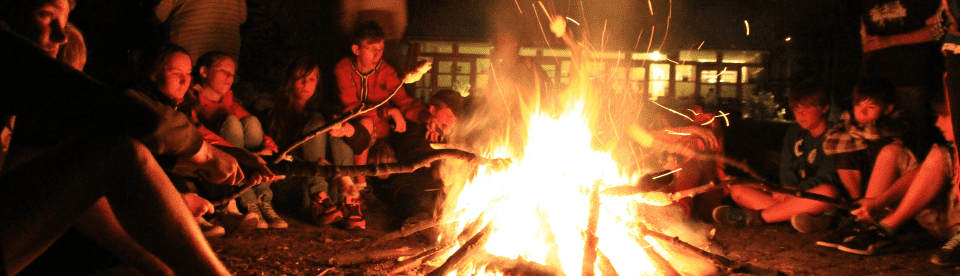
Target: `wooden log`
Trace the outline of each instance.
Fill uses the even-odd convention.
[[[632,236],[637,243],[639,245],[643,248],[645,252],[650,259],[657,271],[661,272],[663,276],[680,276],[680,273],[658,252],[654,249],[650,243],[645,240],[642,236],[646,235],[646,232],[652,232],[641,225],[640,237]]]
[[[389,274],[397,274],[406,271],[408,271],[420,266],[423,262],[427,262],[439,256],[446,255],[445,252],[453,248],[457,244],[463,244],[473,237],[477,235],[478,230],[483,223],[485,215],[485,212],[481,212],[475,220],[465,226],[458,235],[456,242],[451,242],[443,244],[427,250],[422,253],[410,258],[404,260],[394,265],[394,267],[390,270]]]
[[[591,276],[595,275],[595,264],[597,257],[597,247],[599,240],[597,234],[600,206],[600,199],[599,192],[601,181],[597,180],[594,184],[591,190],[589,201],[589,211],[587,228],[584,234],[585,238],[585,242],[583,250],[583,254],[581,270],[581,275],[586,276]]]
[[[422,221],[415,224],[402,226],[400,230],[391,232],[381,236],[370,245],[366,246],[367,248],[374,247],[384,242],[399,238],[406,237],[415,233],[428,229],[436,227],[439,225],[439,221],[435,220],[431,220],[427,221]]]
[[[463,267],[463,261],[481,251],[489,239],[489,235],[492,229],[494,223],[491,221],[482,229],[455,252],[439,267],[427,274],[429,276],[444,276]]]
[[[602,251],[598,249],[598,266],[603,276],[619,276],[614,266],[610,260]]]
[[[443,255],[443,253],[453,248],[454,244],[450,244],[442,245],[424,251],[412,257],[403,260],[397,263],[389,270],[388,274],[393,275],[397,274],[414,269],[419,266],[437,256]]]
[[[341,254],[328,259],[328,264],[338,266],[347,266],[370,262],[389,260],[394,260],[400,257],[414,255],[417,253],[410,248],[404,246],[404,247],[372,251],[361,251],[349,252],[346,254]]]
[[[643,234],[665,242],[678,248],[703,257],[709,260],[722,269],[728,271],[733,271],[742,265],[723,256],[711,253],[683,241],[676,237],[671,236],[658,232],[647,229],[643,233]]]
[[[518,259],[512,259],[484,252],[477,258],[485,261],[486,267],[486,271],[491,272],[498,272],[505,275],[524,276],[551,276],[562,275],[561,271],[552,267],[543,265],[535,262]]]

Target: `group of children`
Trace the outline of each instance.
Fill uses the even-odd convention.
[[[816,244],[856,254],[872,255],[893,241],[893,234],[912,218],[935,237],[949,240],[930,260],[937,265],[955,265],[960,263],[960,214],[957,203],[957,186],[953,176],[957,163],[952,122],[945,93],[933,98],[930,110],[936,111],[936,124],[945,139],[937,139],[937,133],[925,140],[941,142],[916,145],[917,128],[906,121],[905,116],[921,116],[898,110],[895,87],[881,79],[864,78],[854,92],[852,113],[843,113],[841,122],[831,126],[827,120],[830,104],[822,89],[813,86],[794,89],[789,98],[789,105],[797,122],[787,130],[781,153],[780,181],[783,187],[832,198],[839,202],[853,202],[856,209],[844,211],[831,202],[766,191],[746,185],[733,185],[728,192],[736,206],[719,206],[713,210],[713,219],[718,223],[732,225],[757,225],[788,221],[801,233],[829,230]],[[923,147],[927,150],[920,152],[910,149]]]
[[[352,57],[344,58],[335,69],[342,107],[324,102],[319,62],[306,55],[290,62],[271,111],[261,118],[249,113],[231,91],[238,64],[235,56],[215,50],[202,54],[194,63],[187,49],[171,44],[160,45],[139,57],[143,82],[122,93],[104,86],[81,74],[83,50],[67,50],[83,40],[67,26],[73,0],[0,1],[0,38],[5,46],[2,82],[4,120],[2,192],[5,203],[0,211],[0,271],[16,274],[72,226],[145,274],[168,275],[179,274],[230,275],[203,238],[224,235],[226,225],[237,229],[284,228],[289,224],[273,210],[271,186],[283,181],[299,182],[292,186],[303,187],[301,202],[296,202],[308,219],[327,226],[342,220],[342,228],[365,229],[360,197],[364,177],[282,177],[273,173],[265,162],[306,134],[339,117],[376,104],[398,89],[397,94],[383,107],[364,114],[306,142],[290,153],[292,160],[327,165],[366,165],[368,150],[389,141],[391,133],[405,132],[413,124],[427,125],[419,140],[437,141],[457,123],[449,104],[424,105],[406,94],[395,70],[381,61],[385,33],[373,22],[356,27]],[[255,187],[220,209],[209,203],[236,190],[242,183]],[[339,196],[330,196],[328,186],[337,186]],[[58,168],[58,173],[48,173],[49,168]],[[215,212],[215,220],[204,219]]]

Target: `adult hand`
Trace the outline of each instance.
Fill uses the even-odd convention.
[[[235,185],[244,179],[244,175],[237,161],[232,156],[205,142],[204,142],[200,150],[195,155],[188,159],[189,162],[196,166],[198,175],[203,179],[212,183],[227,185]]]
[[[863,198],[857,201],[861,207],[851,212],[851,214],[857,217],[857,220],[862,221],[874,222],[882,208],[881,203],[878,199],[874,198]]]
[[[273,173],[266,165],[267,163],[261,157],[240,148],[223,146],[222,147],[218,146],[218,147],[229,155],[236,159],[240,166],[250,169],[250,175],[246,177],[248,183],[253,185],[263,183],[269,183],[277,180],[279,177]]]

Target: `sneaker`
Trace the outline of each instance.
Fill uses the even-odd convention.
[[[262,202],[259,205],[259,209],[261,213],[269,228],[275,228],[273,229],[282,228],[288,228],[288,223],[279,216],[275,211],[270,203]]]
[[[257,225],[256,223],[256,228],[259,229],[265,229],[269,228],[269,225],[266,220],[262,213],[260,211],[259,204],[257,203],[249,203],[246,205],[248,214],[255,214],[259,219]]]
[[[217,222],[224,227],[227,233],[238,233],[247,232],[257,228],[260,220],[259,215],[251,212],[245,215],[240,213],[236,206],[236,201],[231,200],[229,204],[224,208],[216,213],[217,217],[213,220],[219,221]]]
[[[348,229],[365,229],[365,221],[362,215],[361,210],[361,205],[358,198],[347,197],[349,198],[345,198],[341,207],[342,211],[345,215],[345,219],[343,221],[343,226]]]
[[[792,226],[800,233],[809,233],[821,231],[829,229],[832,225],[833,220],[833,216],[826,214],[819,214],[801,213],[791,217],[790,221]]]
[[[881,248],[891,243],[892,243],[892,237],[886,230],[876,223],[867,223],[865,227],[861,229],[861,231],[847,240],[837,247],[837,249],[846,252],[863,255],[873,255]]]
[[[948,241],[936,252],[932,255],[930,261],[934,264],[941,266],[952,266],[960,264],[960,232],[958,232]]]
[[[760,213],[759,211],[746,209],[727,205],[723,205],[715,208],[712,214],[714,221],[720,224],[739,226],[753,226],[762,224],[761,220],[759,219]]]
[[[841,226],[837,229],[829,234],[818,240],[817,239],[816,245],[818,245],[832,248],[836,248],[845,242],[850,240],[865,228],[866,223],[860,222],[855,222],[847,224]]]
[[[209,222],[202,217],[197,217],[196,220],[205,238],[209,239],[222,237],[225,233],[225,228],[219,225],[215,225]]]
[[[309,214],[311,218],[315,218],[320,225],[329,225],[337,222],[343,219],[343,214],[332,201],[325,192],[319,192],[318,194],[311,196],[311,204]]]

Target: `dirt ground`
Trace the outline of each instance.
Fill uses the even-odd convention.
[[[761,227],[718,227],[714,241],[719,247],[725,257],[761,268],[749,271],[736,271],[767,275],[960,275],[960,268],[940,268],[928,262],[930,255],[943,243],[933,239],[916,226],[907,227],[898,237],[897,243],[875,256],[861,256],[814,245],[815,241],[828,233],[798,233],[786,223]],[[367,201],[371,204],[366,213],[368,224],[367,230],[347,231],[332,227],[319,227],[290,218],[290,228],[253,231],[211,240],[213,248],[230,269],[238,275],[383,275],[393,262],[387,262],[338,267],[328,264],[331,257],[358,251],[369,245],[379,237],[391,231],[384,207],[375,201]],[[373,248],[378,249],[408,247],[416,251],[430,246],[418,235],[392,241]],[[409,271],[406,275],[419,275],[425,271]]]

